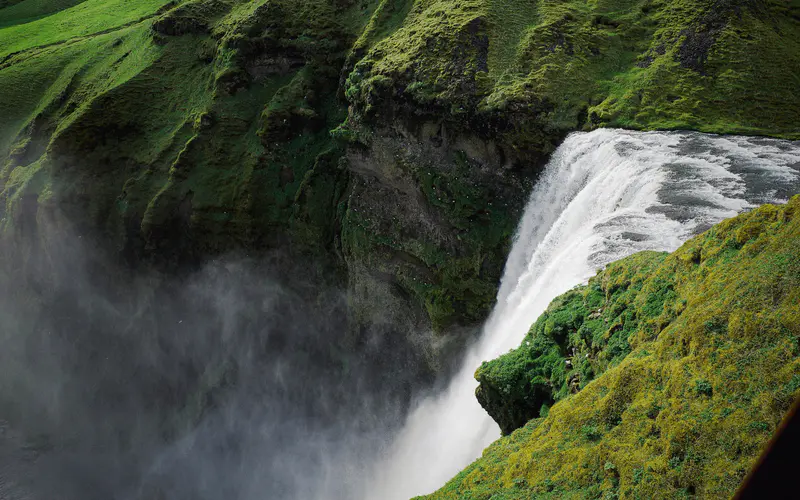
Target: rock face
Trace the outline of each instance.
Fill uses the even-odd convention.
[[[692,129],[796,137],[800,101],[789,85],[800,62],[797,6],[777,1],[730,2],[717,0],[602,2],[518,3],[495,0],[242,0],[138,1],[94,0],[47,6],[16,1],[0,3],[0,151],[1,215],[4,234],[33,231],[46,210],[58,210],[84,233],[98,236],[106,252],[131,266],[147,265],[171,273],[233,250],[255,255],[281,248],[296,262],[312,262],[324,281],[349,288],[353,344],[367,342],[363,325],[379,321],[391,326],[385,333],[423,350],[432,370],[441,365],[448,345],[460,345],[491,308],[508,245],[527,192],[550,153],[568,132],[603,126]],[[376,301],[387,306],[376,314]]]
[[[478,460],[429,498],[637,497],[672,498],[686,495],[715,498],[731,497],[800,392],[800,353],[797,342],[800,331],[800,261],[797,250],[800,239],[800,195],[782,207],[767,205],[713,227],[669,255],[647,251],[614,263],[586,284],[558,298],[535,324],[519,348],[482,366],[477,372],[479,400],[508,435],[493,443]]]
[[[395,303],[397,315],[409,314],[408,303],[423,305],[416,312],[417,318],[389,318],[394,324],[423,325],[429,322],[435,331],[443,333],[459,323],[463,326],[479,323],[492,305],[517,213],[522,208],[527,187],[501,160],[502,156],[492,144],[483,144],[476,138],[451,137],[444,124],[426,123],[414,131],[403,129],[376,134],[369,148],[352,148],[347,157],[348,167],[353,176],[347,211],[343,222],[342,242],[350,277],[352,296],[359,311],[369,311],[379,296],[378,304]],[[474,156],[470,157],[455,146],[460,142],[474,149]],[[430,140],[438,137],[441,143]]]

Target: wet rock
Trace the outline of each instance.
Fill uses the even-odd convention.
[[[480,384],[475,393],[478,401],[484,409],[495,421],[499,426],[503,435],[507,435],[526,424],[530,420],[540,416],[542,406],[553,402],[552,388],[544,379],[540,378],[512,385],[509,381],[499,378],[490,377],[485,375],[479,378]],[[501,380],[508,383],[502,383],[498,384]]]

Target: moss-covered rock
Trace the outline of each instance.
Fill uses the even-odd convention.
[[[387,150],[409,171],[417,171],[415,197],[421,191],[429,202],[426,217],[399,197],[357,195],[350,200],[361,214],[368,212],[371,224],[353,216],[349,222],[353,255],[359,255],[426,308],[435,331],[484,316],[492,302],[492,292],[498,280],[500,264],[524,198],[519,195],[568,132],[606,126],[646,129],[686,128],[712,132],[766,134],[796,139],[800,102],[784,83],[794,78],[791,68],[800,65],[800,45],[786,35],[800,31],[796,7],[782,2],[731,3],[708,0],[604,2],[523,2],[503,0],[381,1],[350,54],[343,73],[342,91],[350,106],[347,120],[335,133],[369,151],[365,163],[376,167]],[[475,185],[487,218],[465,210],[450,210],[449,195],[460,204]],[[412,255],[422,271],[409,273],[392,263],[397,251]],[[462,226],[479,235],[484,224],[499,229],[500,237],[463,238]],[[474,259],[461,260],[462,255],[472,255],[489,263],[475,281]],[[466,187],[457,163],[466,158],[472,174]],[[431,219],[442,221],[434,230],[408,233],[399,227],[429,228]],[[389,213],[377,207],[381,199],[403,208]],[[365,180],[369,194],[376,190],[373,180]]]
[[[493,444],[471,465],[430,498],[675,498],[690,495],[720,499],[731,496],[800,392],[800,254],[796,251],[800,244],[800,196],[783,206],[768,205],[715,226],[670,255],[647,252],[614,263],[586,284],[558,298],[535,324],[521,347],[478,369],[479,399],[508,434]],[[541,409],[554,401],[548,412]]]
[[[531,328],[521,347],[481,366],[474,375],[480,383],[476,395],[480,403],[499,424],[505,435],[544,413],[555,402],[577,392],[612,366],[616,365],[630,353],[629,337],[635,332],[668,321],[674,295],[672,282],[664,281],[647,281],[653,271],[665,261],[666,253],[644,252],[612,264],[587,284],[557,298]]]
[[[585,2],[581,1],[433,0],[406,3],[406,9],[393,8],[393,16],[376,17],[375,24],[386,23],[382,38],[375,35],[360,40],[364,57],[355,64],[345,91],[353,104],[352,122],[375,120],[387,113],[446,115],[457,121],[499,136],[509,135],[518,149],[544,150],[553,145],[564,131],[601,126],[644,128],[682,128],[713,132],[772,134],[797,138],[798,100],[786,85],[800,61],[800,46],[797,39],[799,8],[795,3],[769,0],[738,2],[723,0],[696,0],[664,1],[642,0]],[[397,16],[405,18],[397,29]]]

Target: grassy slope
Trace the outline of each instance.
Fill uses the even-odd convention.
[[[68,8],[78,4],[87,0],[25,0],[21,1],[17,0],[10,5],[7,4],[4,9],[1,1],[0,4],[0,25],[4,25],[17,24],[21,22],[28,22]]]
[[[87,0],[70,7],[71,2],[62,2],[64,9],[53,11],[44,4],[40,6],[31,5],[29,10],[21,13],[13,12],[5,12],[28,6],[27,2],[1,11],[0,22],[7,24],[0,32],[0,59],[10,54],[37,47],[63,42],[72,38],[83,37],[107,30],[114,29],[154,14],[159,8],[167,4],[168,0]],[[50,12],[50,15],[42,17],[41,14]],[[23,15],[28,17],[20,19]]]
[[[370,16],[353,14],[361,8],[336,9],[332,0],[246,1],[87,0],[74,6],[23,2],[0,10],[0,20],[24,18],[28,21],[0,27],[0,75],[0,115],[0,157],[5,158],[0,178],[5,226],[12,224],[21,199],[30,194],[42,205],[59,202],[89,228],[100,228],[116,240],[120,250],[139,254],[154,251],[177,257],[189,245],[192,252],[216,252],[283,240],[287,232],[298,235],[298,244],[317,252],[332,244],[333,211],[322,213],[317,204],[333,205],[341,190],[317,185],[332,180],[342,183],[337,159],[330,160],[328,153],[340,151],[327,132],[345,116],[335,101],[336,84],[346,49]],[[320,194],[303,196],[301,190]]]
[[[790,138],[800,138],[800,129],[795,118],[800,110],[800,100],[792,90],[800,81],[795,68],[800,67],[800,3],[795,1],[763,0],[736,2],[725,0],[597,0],[518,2],[507,0],[431,0],[415,2],[401,27],[377,43],[358,65],[347,94],[367,118],[377,100],[390,88],[394,97],[434,104],[456,116],[478,110],[499,115],[521,113],[547,133],[606,125],[644,129],[687,128],[710,132],[771,134]],[[464,50],[465,32],[488,39],[488,53],[478,52],[465,63],[456,60]],[[537,132],[517,126],[516,133],[532,135]]]
[[[518,349],[481,367],[476,374],[484,389],[507,387],[506,395],[519,404],[524,385],[537,380],[548,387],[557,403],[521,428],[497,441],[476,461],[430,498],[486,499],[575,498],[675,498],[693,495],[714,498],[731,496],[800,390],[800,254],[800,196],[784,207],[767,205],[718,225],[669,255],[647,252],[617,262],[580,287],[555,300]],[[571,396],[564,386],[575,375],[583,389]],[[564,368],[567,355],[573,359],[573,369]]]

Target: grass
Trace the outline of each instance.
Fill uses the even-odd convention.
[[[0,71],[0,84],[8,88],[0,107],[7,117],[0,126],[0,147],[4,151],[12,150],[11,160],[2,171],[4,177],[27,168],[19,168],[31,162],[41,165],[49,163],[46,157],[47,140],[31,132],[35,130],[53,134],[66,128],[89,109],[85,98],[98,96],[128,82],[157,56],[158,49],[149,50],[141,45],[145,39],[146,27],[131,27],[112,34],[103,35],[64,47],[46,49]],[[25,189],[16,182],[9,182],[4,185],[6,197],[12,204]],[[80,94],[80,101],[68,99],[71,90]],[[27,177],[16,174],[16,178]]]
[[[124,255],[167,255],[170,260],[236,248],[278,245],[290,234],[330,234],[321,228],[293,229],[295,211],[313,211],[313,204],[329,205],[330,200],[305,197],[306,208],[293,206],[306,175],[328,151],[341,151],[327,132],[344,119],[343,109],[336,101],[336,83],[349,41],[354,40],[367,20],[353,14],[361,6],[340,10],[327,0],[281,1],[152,1],[87,0],[83,2],[39,3],[28,0],[0,9],[0,59],[7,56],[0,69],[0,112],[5,117],[0,126],[4,226],[11,229],[18,201],[28,193],[38,197],[40,204],[57,203],[83,227],[100,229]],[[296,59],[293,67],[252,69],[269,51]],[[270,122],[285,116],[292,118],[292,134],[275,137],[265,133]],[[181,203],[191,215],[184,219],[175,212]],[[318,252],[318,245],[299,241],[298,246]],[[267,27],[277,22],[282,26],[280,32],[268,32]],[[323,224],[335,227],[332,212]]]
[[[0,27],[32,21],[71,7],[86,0],[24,0],[15,3],[4,8],[0,7]]]
[[[75,38],[89,36],[109,30],[117,29],[152,15],[161,7],[167,4],[169,0],[86,0],[66,9],[57,11],[46,17],[13,25],[0,26],[0,58],[25,50],[64,42]],[[27,4],[20,3],[10,9],[22,7]]]
[[[429,498],[487,499],[731,497],[800,391],[800,328],[800,258],[796,250],[800,242],[800,196],[783,207],[768,205],[715,226],[670,255],[648,252],[615,262],[585,285],[558,298],[535,324],[520,348],[482,366],[476,374],[482,391],[496,391],[493,410],[510,433],[487,448],[482,456]],[[529,420],[510,422],[509,417],[527,413]],[[569,391],[568,381],[578,379],[578,390]],[[549,406],[545,408],[526,404],[531,401]]]
[[[676,2],[642,0],[582,2],[574,1],[510,2],[506,0],[463,1],[439,0],[415,3],[401,27],[373,44],[371,50],[357,65],[347,95],[367,122],[381,101],[411,98],[457,120],[481,112],[515,121],[517,116],[535,119],[537,128],[558,138],[564,131],[609,126],[639,129],[690,129],[718,133],[751,133],[800,138],[796,118],[800,104],[791,90],[799,80],[793,69],[800,64],[800,43],[795,35],[800,29],[800,7],[793,3],[771,1],[743,6],[723,0],[683,0]],[[508,138],[519,143],[532,133],[518,124]],[[532,143],[546,146],[547,137],[533,138]],[[487,39],[488,55],[483,45],[475,40]]]
[[[527,35],[530,29],[535,27],[540,22],[539,15],[539,10],[537,2],[517,2],[513,0],[496,0],[489,3],[487,16],[492,27],[491,41],[489,49],[489,72],[499,82],[505,81],[513,71],[512,67],[517,58],[518,48],[521,42]]]

